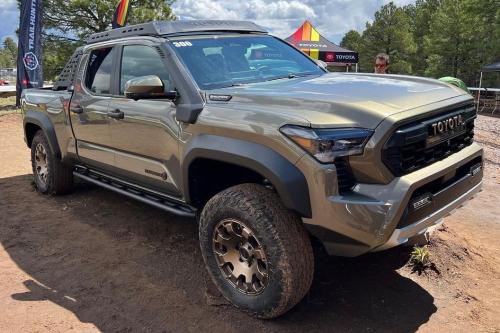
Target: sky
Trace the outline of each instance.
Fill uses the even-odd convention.
[[[17,38],[15,32],[18,27],[19,21],[19,12],[17,8],[17,4],[16,0],[0,0],[0,40],[3,44],[3,40],[7,37],[11,37],[17,41]]]
[[[333,42],[339,43],[346,32],[352,29],[362,32],[367,21],[373,21],[374,13],[382,6],[391,0],[282,0],[275,1],[263,0],[177,0],[173,6],[173,11],[181,20],[190,19],[218,19],[251,20],[264,27],[272,34],[282,38],[288,37],[308,18],[320,33]],[[17,7],[16,0],[0,0],[0,39],[1,43],[7,36],[16,39],[15,32],[18,26],[19,14]],[[404,5],[415,2],[415,0],[392,0],[398,5]]]

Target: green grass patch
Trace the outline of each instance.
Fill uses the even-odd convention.
[[[3,116],[8,114],[19,113],[21,112],[19,108],[18,110],[15,105],[16,100],[15,96],[11,96],[13,97],[6,97],[4,98],[0,97],[0,116]]]
[[[6,106],[10,106],[15,107],[16,96],[12,96],[10,97],[0,97],[0,107]]]

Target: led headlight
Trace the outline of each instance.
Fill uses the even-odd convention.
[[[308,128],[290,125],[286,125],[279,129],[285,135],[317,159],[320,163],[333,163],[336,157],[344,156],[362,154],[364,147],[373,131],[359,128],[320,129]]]

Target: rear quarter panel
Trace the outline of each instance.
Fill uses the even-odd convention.
[[[23,119],[23,124],[26,136],[26,126],[31,123],[40,126],[46,132],[53,131],[59,148],[62,160],[68,160],[76,156],[75,141],[68,115],[69,111],[69,103],[71,99],[72,93],[67,91],[53,91],[49,89],[30,89],[23,91],[21,98],[21,104]],[[40,119],[45,119],[44,124],[40,124]],[[27,142],[29,147],[30,142]]]

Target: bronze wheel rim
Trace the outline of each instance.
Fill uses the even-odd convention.
[[[213,248],[218,266],[226,280],[236,289],[242,293],[250,295],[256,295],[261,293],[266,287],[268,283],[268,263],[262,246],[256,237],[254,232],[243,223],[235,219],[224,219],[216,225],[213,236]]]
[[[43,185],[47,185],[47,178],[48,168],[47,155],[45,147],[41,144],[38,144],[35,149],[35,170],[38,178],[41,183],[42,181]]]

